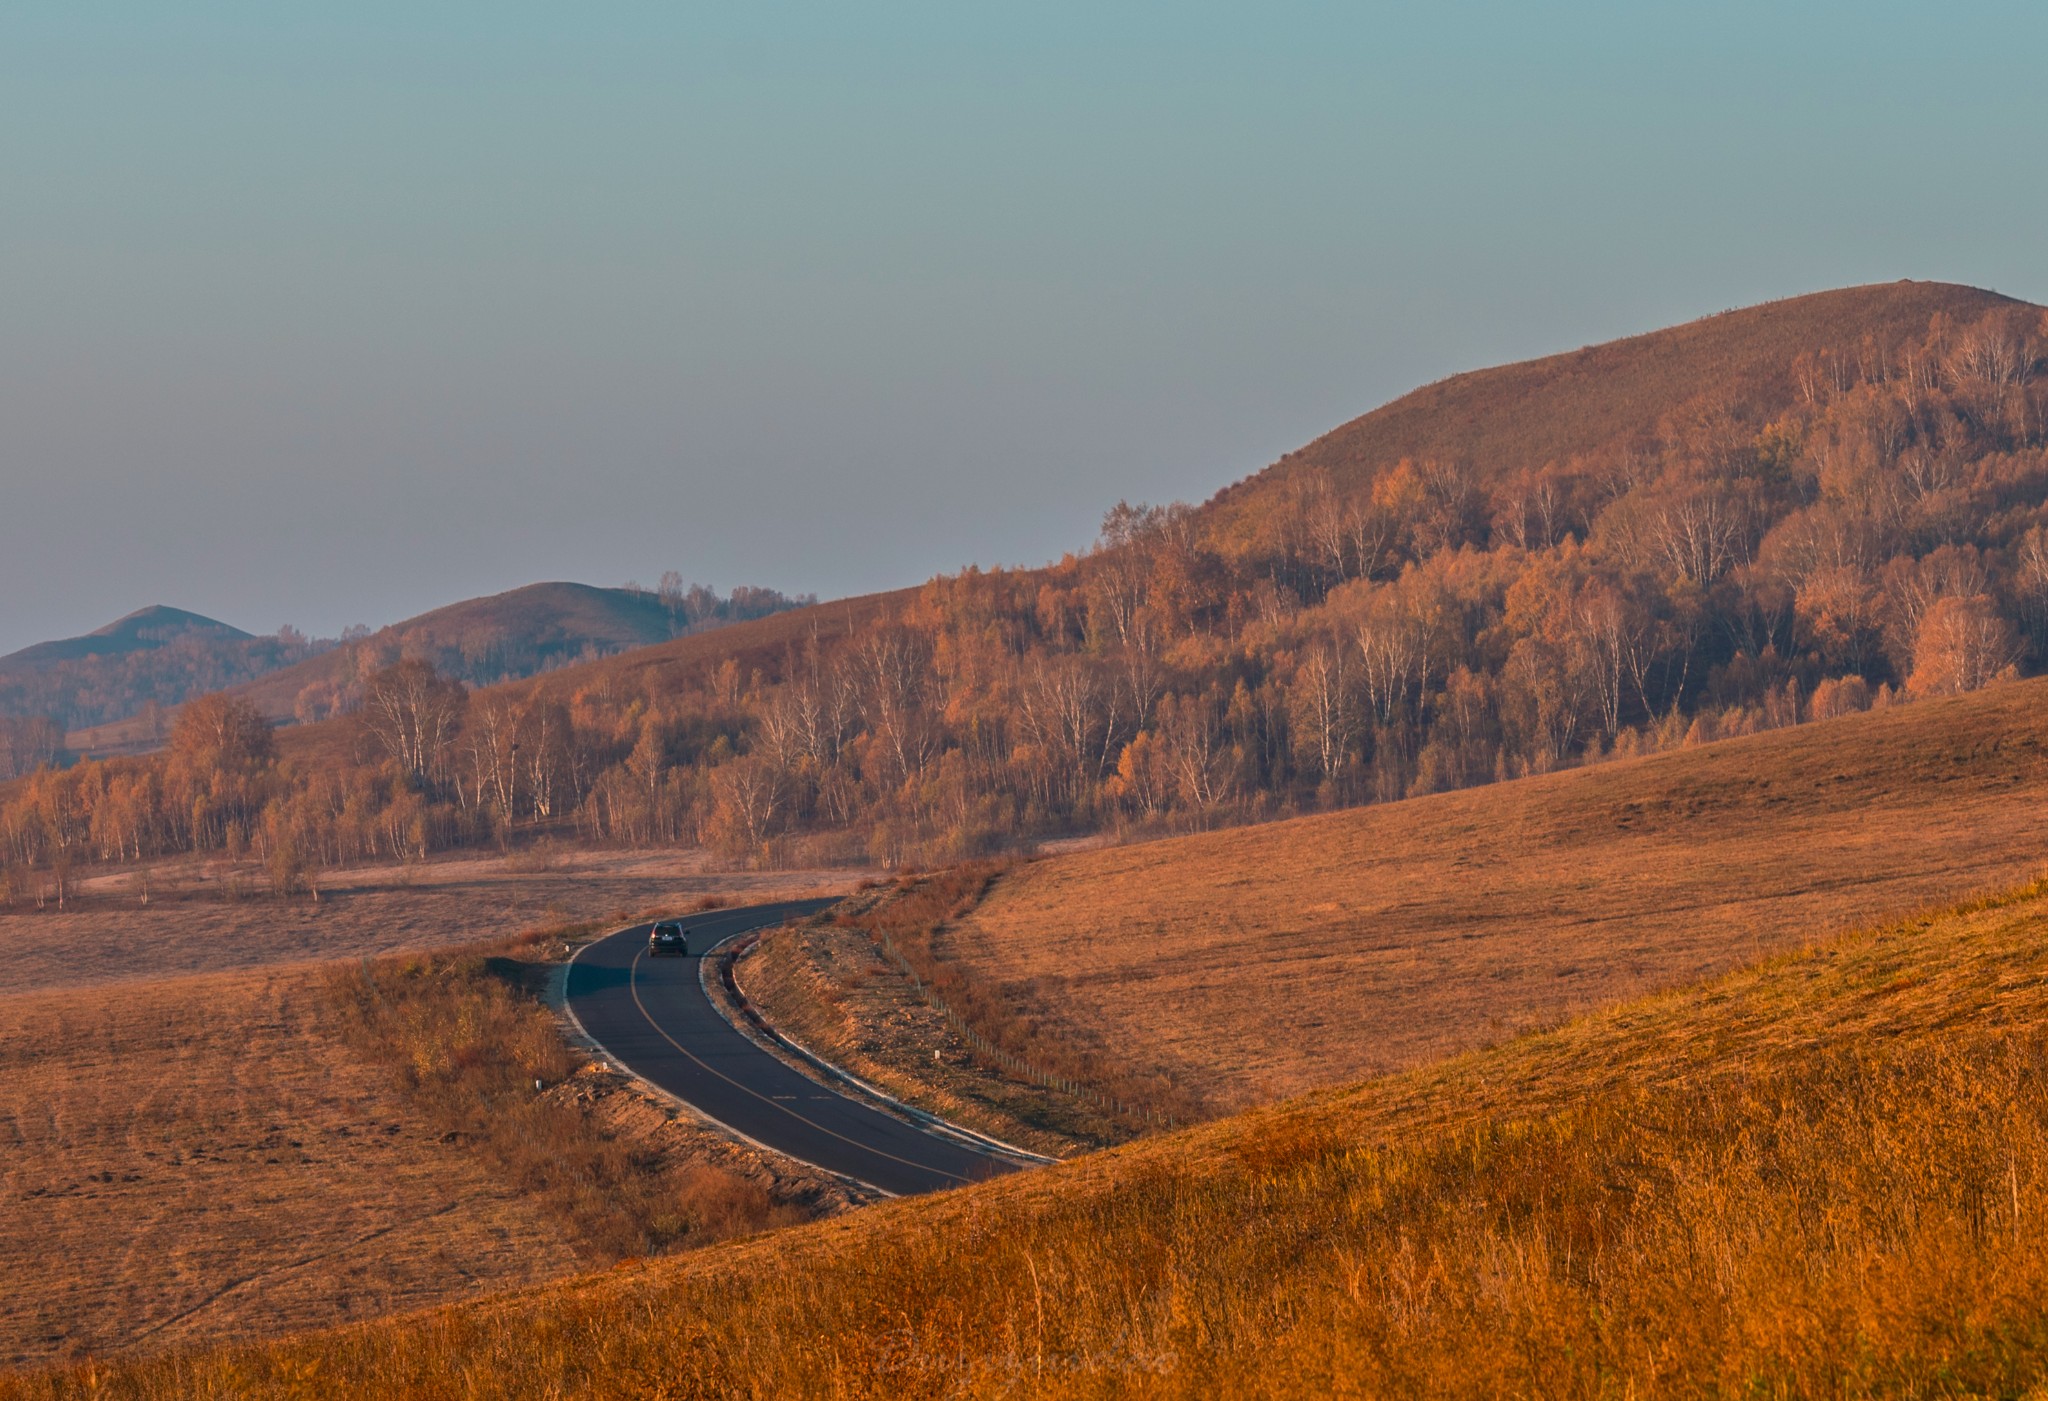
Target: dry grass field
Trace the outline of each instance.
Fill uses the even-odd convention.
[[[1657,988],[1675,986],[1843,927],[2033,876],[2048,863],[2048,679],[1696,748],[1360,810],[1050,858],[1009,874],[941,946],[969,974],[1001,989],[1036,1022],[1129,1075],[1147,1067],[1224,1109],[1408,1067]]]
[[[542,923],[691,905],[716,892],[736,902],[845,886],[845,875],[723,875],[682,854],[563,854],[551,862],[470,860],[345,873],[313,904],[252,897],[224,903],[197,870],[155,872],[146,908],[133,872],[99,879],[70,911],[0,917],[0,1180],[0,1365],[300,1329],[542,1280],[615,1259],[619,1227],[580,1208],[560,1179],[492,1146],[507,1127],[476,1103],[491,1094],[435,1079],[424,1094],[413,1065],[445,1061],[434,1017],[448,1011],[482,1044],[491,1000],[401,999],[390,982],[376,1004],[405,1014],[396,1033],[351,1013],[336,971],[360,978],[362,958],[394,949],[433,950]],[[777,1201],[830,1210],[829,1191],[673,1114],[611,1076],[580,1073],[551,1092],[552,1111],[538,1119],[569,1164],[622,1162],[737,1221],[777,1218]],[[686,1242],[731,1229],[703,1212],[656,1225],[656,1240]],[[582,1123],[619,1147],[581,1145]]]
[[[321,974],[304,968],[190,977],[108,991],[74,988],[11,996],[0,1002],[0,1280],[0,1363],[315,1326],[551,1277],[579,1263],[559,1227],[397,1095],[386,1073],[341,1043]]]
[[[318,902],[299,897],[282,903],[262,891],[263,876],[253,868],[239,872],[224,862],[166,862],[150,871],[147,904],[140,870],[94,874],[70,910],[0,914],[0,988],[11,990],[104,985],[118,981],[449,946],[500,937],[539,925],[637,916],[643,910],[682,909],[713,893],[739,904],[844,892],[862,875],[856,871],[735,872],[720,870],[697,851],[564,851],[541,855],[458,857],[424,863],[347,869],[320,875]],[[237,883],[246,894],[228,898]]]
[[[1834,940],[1691,989],[1657,996],[1426,1069],[1093,1155],[1069,1164],[519,1295],[290,1341],[0,1380],[4,1398],[403,1395],[982,1397],[2023,1395],[2048,1372],[2048,1133],[2048,882],[2002,897]]]

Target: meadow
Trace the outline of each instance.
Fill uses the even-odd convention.
[[[1735,740],[1382,806],[1146,843],[1081,851],[1015,867],[933,944],[937,954],[1046,1044],[1118,1083],[1161,1082],[1219,1112],[1415,1066],[1659,988],[1681,985],[1859,923],[2031,876],[2042,862],[2041,815],[2048,803],[2048,681],[2031,679],[1956,698],[1843,717]]]
[[[346,1045],[320,972],[301,968],[201,975],[107,993],[75,987],[0,1000],[0,1279],[0,1359],[12,1363],[317,1326],[535,1281],[574,1270],[580,1257],[558,1226],[402,1095],[388,1075]]]
[[[281,900],[268,891],[260,863],[181,858],[130,865],[84,878],[64,909],[20,907],[0,914],[0,986],[13,992],[62,987],[92,987],[200,973],[454,947],[512,935],[531,928],[615,916],[622,921],[647,908],[682,909],[712,894],[743,903],[845,891],[863,872],[814,870],[732,871],[695,850],[608,852],[542,845],[507,855],[455,856],[418,862],[369,863],[322,873],[312,889]]]
[[[2048,881],[1766,959],[1758,966],[1377,1082],[1325,1093],[988,1184],[494,1300],[254,1347],[226,1348],[0,1381],[7,1398],[543,1394],[561,1396],[1253,1396],[1438,1394],[1602,1397],[2022,1394],[2048,1366],[2048,1171]]]

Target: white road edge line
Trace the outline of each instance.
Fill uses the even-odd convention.
[[[846,1173],[838,1172],[784,1150],[765,1144],[634,1071],[589,1033],[575,1013],[569,994],[569,975],[583,951],[597,943],[636,927],[629,924],[577,947],[565,967],[562,1002],[564,1012],[579,1035],[624,1074],[635,1080],[664,1100],[681,1108],[699,1120],[761,1151],[788,1159],[834,1179],[853,1183],[886,1198],[894,1198],[900,1195]]]
[[[1044,1165],[1057,1164],[1059,1159],[1037,1153],[967,1127],[901,1101],[812,1050],[771,1022],[752,1003],[748,1003],[767,1035],[822,1072],[897,1110],[916,1127],[945,1136],[956,1137],[978,1147],[992,1148],[1024,1160]],[[720,998],[713,996],[707,982],[709,965],[700,959],[700,984],[713,1008],[743,1037],[748,1033],[728,1016]],[[766,932],[756,928],[730,937],[714,946],[714,950],[737,937]]]
[[[859,1152],[889,1160],[914,1169],[929,1171],[963,1185],[972,1180],[944,1170],[915,1162],[830,1128],[783,1102],[781,1097],[765,1094],[717,1068],[677,1040],[668,1028],[661,1025],[640,995],[637,978],[642,959],[653,957],[646,949],[634,953],[628,969],[630,993],[635,1005],[654,1032],[702,1070],[768,1106],[829,1137],[839,1140]],[[836,1096],[847,1103],[858,1104],[848,1094],[835,1090]]]

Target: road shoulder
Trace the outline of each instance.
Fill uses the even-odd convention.
[[[907,977],[880,952],[866,934],[822,916],[780,927],[726,951],[732,976],[746,1003],[776,1031],[822,1060],[914,1111],[1050,1158],[1065,1158],[1128,1138],[1087,1103],[1010,1076],[986,1064],[941,1013],[925,1003]],[[769,1049],[813,1078],[830,1083],[828,1076],[788,1049],[770,1044]],[[723,1013],[744,1026],[745,1014],[723,990],[713,989]]]

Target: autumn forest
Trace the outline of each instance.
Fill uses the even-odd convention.
[[[1103,829],[1172,830],[1401,798],[1975,688],[2048,665],[2048,337],[2038,309],[2014,305],[1960,324],[1940,316],[1914,335],[1797,347],[1765,390],[1701,392],[1662,414],[1655,428],[1537,464],[1404,456],[1352,474],[1287,460],[1241,489],[1231,508],[1116,505],[1093,548],[1043,569],[962,571],[888,599],[855,627],[787,631],[781,647],[744,649],[745,623],[725,656],[633,674],[597,663],[473,691],[422,656],[356,658],[330,698],[337,717],[276,732],[248,702],[217,695],[183,705],[159,754],[43,767],[0,789],[0,864],[8,903],[61,900],[80,866],[178,853],[224,853],[260,861],[280,895],[305,890],[327,866],[553,837],[623,844],[704,843],[737,862],[937,862]],[[21,766],[52,757],[45,726]]]

